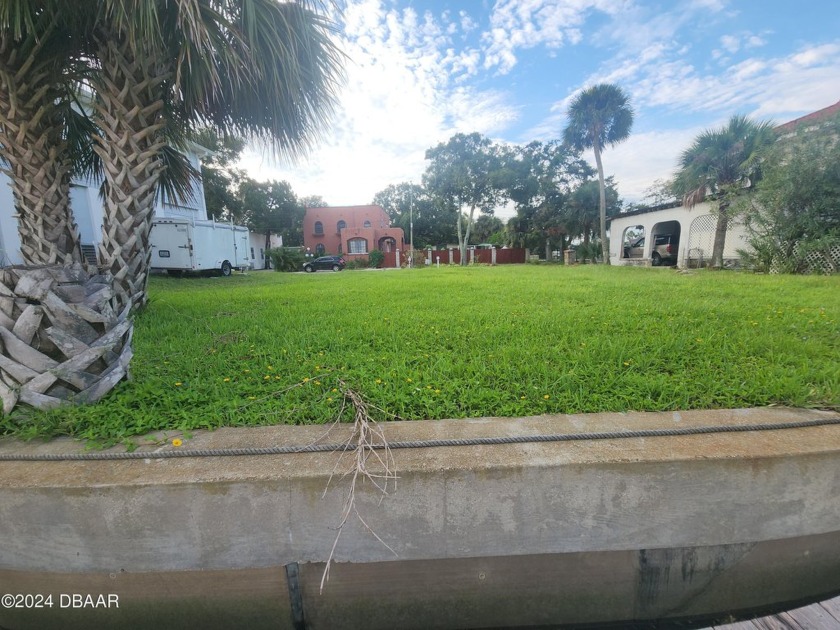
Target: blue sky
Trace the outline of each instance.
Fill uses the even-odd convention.
[[[622,199],[640,202],[654,181],[672,175],[678,155],[702,129],[718,126],[737,113],[782,123],[840,101],[840,9],[834,0],[688,0],[665,2],[638,0],[348,0],[340,45],[348,56],[347,75],[335,120],[314,151],[294,163],[279,163],[258,152],[247,153],[241,165],[256,179],[286,179],[298,195],[320,195],[331,205],[368,204],[377,191],[405,180],[419,183],[425,167],[424,151],[457,133],[478,131],[499,142],[520,143],[561,138],[568,102],[584,87],[601,82],[616,83],[627,92],[637,115],[630,140],[604,154],[605,171],[615,176]]]

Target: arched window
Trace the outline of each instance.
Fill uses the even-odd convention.
[[[367,240],[362,238],[356,238],[348,240],[348,246],[349,254],[367,254]]]
[[[337,224],[337,230],[340,234],[341,230],[342,230],[346,228],[347,226],[346,222],[343,220],[339,220]]]
[[[365,228],[371,228],[372,226],[371,222],[369,220],[365,220],[363,226]]]
[[[325,247],[323,243],[318,243],[315,248],[316,256],[320,257],[325,255]]]
[[[319,235],[323,235],[324,233],[323,226],[322,222],[318,221],[316,221],[314,225],[314,234]]]

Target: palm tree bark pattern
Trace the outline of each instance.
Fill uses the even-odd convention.
[[[38,45],[23,59],[19,47],[10,39],[3,39],[0,45],[0,120],[3,172],[9,176],[18,220],[22,257],[25,264],[69,264],[81,261],[80,236],[70,208],[70,166],[65,157],[61,123],[56,121],[51,71],[46,65],[37,61]]]
[[[155,56],[133,48],[128,39],[115,39],[102,44],[101,57],[102,70],[97,79],[97,97],[94,103],[94,110],[102,132],[95,147],[103,162],[105,182],[105,210],[99,256],[100,269],[113,275],[115,282],[115,310],[120,311],[129,304],[140,309],[146,302],[146,288],[151,257],[149,239],[159,176],[162,166],[160,151],[166,144],[160,133],[164,126],[162,111],[164,106],[163,89],[167,76],[158,66]]]

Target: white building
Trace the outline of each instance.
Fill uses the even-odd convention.
[[[708,202],[704,202],[689,208],[679,205],[633,211],[614,216],[610,220],[610,264],[615,265],[651,265],[653,244],[656,236],[669,234],[676,237],[678,250],[676,256],[677,267],[692,267],[708,264],[711,259],[717,218]],[[730,219],[723,256],[725,263],[739,260],[738,250],[749,249],[746,232],[741,224]],[[645,243],[641,258],[629,258],[625,256],[624,246],[632,235],[638,236],[645,235]]]
[[[96,252],[102,237],[103,205],[99,197],[99,183],[88,179],[77,179],[72,182],[70,194],[73,215],[79,229],[83,251],[88,260],[95,262]],[[0,266],[23,263],[20,251],[20,240],[14,206],[12,190],[6,175],[0,173]],[[154,213],[155,218],[185,218],[193,220],[208,220],[203,185],[193,186],[193,197],[182,206],[166,199],[157,201]],[[208,154],[208,150],[192,142],[186,155],[190,163],[198,173],[201,169],[200,158]]]
[[[252,262],[253,269],[266,269],[266,239],[264,233],[250,232],[250,255]],[[270,239],[270,248],[283,247],[282,235],[276,234],[271,234]]]
[[[96,263],[96,252],[101,241],[104,208],[99,197],[99,183],[89,179],[77,179],[72,182],[70,192],[73,215],[79,229],[83,253],[91,263]],[[0,267],[24,263],[20,251],[20,239],[14,207],[13,194],[6,175],[0,173]],[[215,218],[207,215],[204,189],[202,185],[194,185],[192,198],[179,204],[165,198],[156,202],[154,219],[177,218],[200,222]],[[250,265],[259,270],[265,267],[265,235],[251,232],[249,238],[251,252]],[[201,159],[210,153],[207,149],[191,142],[186,155],[194,170],[201,172]],[[278,235],[271,235],[271,247],[282,247],[282,238]]]

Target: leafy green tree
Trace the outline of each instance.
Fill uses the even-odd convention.
[[[491,242],[491,237],[495,236],[498,242],[498,234],[502,232],[505,226],[503,221],[496,216],[483,214],[476,220],[473,233],[475,243],[486,243]]]
[[[243,210],[242,218],[248,227],[253,231],[265,234],[266,241],[265,246],[266,250],[271,249],[270,234],[282,234],[285,247],[303,245],[302,223],[305,210],[296,197],[289,183],[282,181],[257,182],[247,177],[239,186],[239,197]],[[266,268],[268,268],[268,259],[266,259]]]
[[[300,204],[305,208],[311,208],[328,207],[329,205],[321,196],[317,195],[311,195],[300,198]]]
[[[745,219],[752,251],[745,256],[760,269],[767,270],[772,268],[787,272],[803,272],[809,269],[807,256],[820,253],[827,269],[839,270],[836,260],[831,254],[832,249],[840,247],[840,139],[840,117],[836,117],[815,131],[799,130],[794,136],[780,139],[763,154],[762,161],[763,176],[756,186],[755,194],[743,197],[741,203],[746,206]]]
[[[683,204],[690,207],[701,201],[710,193],[717,201],[717,217],[712,256],[712,266],[720,269],[723,265],[723,255],[731,205],[736,198],[744,193],[750,185],[755,183],[761,176],[760,152],[775,140],[772,123],[766,121],[756,122],[736,114],[723,127],[705,130],[695,138],[690,147],[681,154],[679,161],[679,169],[675,178],[674,189],[683,199]]]
[[[604,263],[609,265],[609,249],[606,233],[606,185],[601,155],[605,146],[615,146],[628,138],[632,128],[634,113],[627,96],[620,87],[613,84],[598,84],[584,90],[572,100],[568,111],[569,122],[564,132],[564,140],[570,145],[580,150],[593,148],[600,187],[600,237]]]
[[[588,180],[579,184],[571,193],[569,201],[569,219],[576,236],[581,238],[584,246],[588,247],[590,243],[598,238],[600,215],[600,183],[596,180]],[[610,215],[618,214],[621,207],[618,193],[613,178],[609,177],[605,180],[607,211]]]
[[[454,212],[455,223],[462,265],[468,264],[467,249],[474,223],[476,210],[490,215],[499,201],[504,187],[501,150],[487,138],[475,133],[467,135],[460,133],[426,152],[426,158],[429,162],[423,177],[423,184],[440,208],[447,212]]]
[[[415,247],[419,249],[441,246],[454,242],[457,237],[455,231],[456,214],[454,210],[436,202],[422,186],[405,182],[395,185],[391,185],[374,195],[373,203],[382,207],[390,217],[392,226],[402,228],[407,240],[410,239],[412,219],[414,227],[414,237]]]
[[[243,208],[238,192],[239,185],[247,178],[245,172],[234,167],[246,145],[245,139],[234,136],[220,136],[209,129],[202,129],[194,138],[195,142],[212,152],[202,160],[201,173],[207,215],[238,223],[243,221]]]
[[[504,178],[507,197],[514,202],[517,214],[507,225],[510,242],[514,245],[533,248],[541,243],[545,245],[546,256],[550,259],[553,247],[552,240],[560,239],[559,248],[563,250],[567,238],[574,235],[569,213],[568,201],[573,186],[591,176],[593,172],[590,166],[580,158],[578,151],[557,141],[546,142],[532,142],[527,145],[508,148],[504,154]]]

